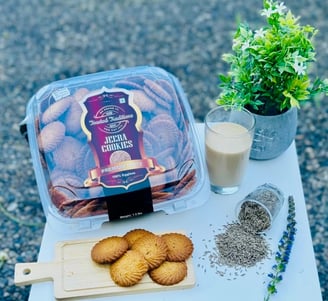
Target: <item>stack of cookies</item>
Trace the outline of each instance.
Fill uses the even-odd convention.
[[[112,280],[118,285],[124,287],[130,287],[140,282],[147,273],[154,282],[158,284],[167,286],[176,284],[182,281],[187,275],[187,265],[186,261],[191,255],[194,249],[193,244],[190,238],[183,234],[174,232],[157,235],[145,229],[134,229],[121,236],[112,236],[102,239],[94,245],[91,251],[91,259],[98,264],[109,264],[109,269]]]

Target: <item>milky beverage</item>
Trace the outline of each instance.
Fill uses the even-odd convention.
[[[206,140],[206,161],[211,182],[212,185],[223,187],[239,186],[240,183],[249,159],[249,155],[252,142],[252,137],[246,128],[238,124],[230,122],[222,122],[211,125],[212,131],[207,129]]]

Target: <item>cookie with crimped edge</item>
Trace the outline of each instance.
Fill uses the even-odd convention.
[[[79,204],[75,206],[72,212],[69,212],[71,217],[75,218],[100,215],[105,214],[109,211],[108,210],[105,202],[100,202],[98,198],[93,200],[84,200],[78,203],[83,203],[80,207]]]
[[[140,238],[145,235],[153,235],[153,233],[145,229],[139,228],[128,231],[128,232],[123,235],[123,236],[128,242],[130,249],[134,242]]]
[[[151,99],[141,90],[132,90],[133,94],[133,102],[138,106],[140,110],[145,112],[149,112],[154,110],[156,106],[155,102]]]
[[[127,287],[132,286],[140,282],[143,277],[148,271],[148,264],[143,255],[139,252],[135,250],[128,250],[123,256],[110,265],[110,275],[113,281],[118,285],[123,287]]]
[[[166,259],[167,253],[167,247],[165,242],[164,239],[157,235],[153,234],[154,235],[145,235],[138,239],[132,244],[131,249],[139,251],[145,258],[148,263],[149,267],[149,269],[153,269],[157,267]]]
[[[81,126],[81,121],[82,109],[79,103],[77,102],[72,102],[72,103],[65,116],[65,120],[66,130],[67,135],[75,136],[77,134],[82,131]]]
[[[168,80],[164,79],[159,79],[155,82],[169,95],[165,97],[169,98],[167,99],[169,100],[176,99],[178,98],[174,87]]]
[[[171,104],[167,102],[157,94],[150,88],[147,86],[145,86],[144,89],[145,93],[153,100],[157,103],[156,104],[160,106],[169,111],[171,108]]]
[[[127,240],[122,237],[118,236],[111,236],[101,240],[94,245],[91,251],[91,259],[97,263],[103,264],[106,263],[110,263],[116,260],[122,256],[128,249],[128,244]]]
[[[160,191],[152,191],[152,195],[153,203],[156,204],[158,203],[167,201],[173,198],[174,197],[174,193],[170,192]]]
[[[177,124],[180,124],[184,120],[182,111],[180,103],[178,97],[174,88],[172,84],[166,80],[162,79],[158,80],[157,83],[161,85],[163,89],[165,89],[167,93],[169,93],[173,102],[172,109],[173,118],[175,119]]]
[[[50,176],[52,186],[65,186],[78,188],[82,188],[83,186],[83,179],[75,174],[70,172],[69,171],[58,168],[54,168],[51,173]]]
[[[161,144],[162,149],[166,149],[171,147],[175,147],[176,145],[180,140],[180,130],[178,129],[174,120],[170,115],[166,114],[161,114],[156,116],[152,119],[149,121],[147,130],[149,130],[156,138],[159,144],[160,146]]]
[[[155,135],[151,132],[147,130],[143,129],[143,140],[145,153],[149,156],[153,156],[156,155],[159,150],[158,140],[157,139]]]
[[[79,102],[80,101],[90,92],[87,88],[83,87],[82,87],[78,89],[77,89],[74,94],[73,96],[75,100],[75,101]]]
[[[167,182],[166,177],[166,173],[161,173],[157,174],[151,175],[149,177],[149,181],[151,185],[151,191],[154,192],[160,191],[164,189]]]
[[[50,105],[41,116],[41,121],[45,124],[58,120],[69,108],[73,100],[73,97],[69,96],[68,96]]]
[[[70,195],[72,194],[71,198],[74,199],[82,199],[86,198],[90,195],[89,194],[88,190],[84,188],[84,180],[80,177],[75,174],[68,171],[63,170],[56,168],[51,172],[50,179],[51,177],[51,185],[54,187],[58,187],[56,188],[63,191],[67,193],[66,194]]]
[[[166,260],[175,262],[184,261],[188,259],[191,255],[194,249],[193,243],[192,242],[190,238],[185,235],[181,233],[177,233],[173,232],[171,233],[166,233],[160,236],[164,239],[164,240],[167,246],[167,255]]]
[[[179,262],[174,262],[164,261],[160,266],[153,270],[149,271],[149,275],[152,280],[158,284],[168,286],[176,284],[182,281],[187,275],[187,265],[185,261]]]
[[[113,164],[122,162],[131,160],[131,156],[130,155],[127,151],[121,150],[116,150],[118,151],[114,151],[110,157],[110,164]]]
[[[165,101],[169,103],[172,101],[172,98],[168,92],[163,88],[159,82],[153,81],[149,79],[145,79],[144,84],[145,82],[146,87],[147,87],[154,93],[158,96]]]
[[[38,141],[39,149],[42,151],[47,152],[51,152],[55,150],[62,142],[64,140],[66,128],[64,124],[62,122],[58,121],[54,121],[54,122],[49,123],[44,127],[43,127],[38,136]]]
[[[146,77],[139,75],[135,75],[119,80],[115,82],[115,87],[117,87],[127,89],[129,90],[134,89],[142,89],[144,85],[144,81],[146,78]]]

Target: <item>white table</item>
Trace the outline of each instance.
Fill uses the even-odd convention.
[[[117,234],[123,234],[127,231],[138,227],[145,228],[155,232],[164,232],[178,230],[183,230],[187,233],[191,233],[195,248],[193,255],[193,260],[196,279],[196,285],[192,288],[181,290],[175,290],[129,295],[92,298],[88,300],[155,301],[156,300],[191,300],[259,301],[263,300],[268,280],[267,274],[271,269],[274,259],[269,259],[247,270],[244,276],[239,275],[234,279],[227,273],[223,276],[218,275],[214,268],[210,268],[210,261],[203,253],[213,246],[214,232],[219,233],[225,223],[235,220],[235,204],[258,186],[266,182],[270,182],[278,186],[284,192],[285,196],[293,195],[296,202],[297,233],[289,263],[282,282],[278,286],[278,293],[271,299],[285,301],[306,300],[321,301],[322,299],[312,244],[295,146],[294,142],[287,151],[278,158],[267,161],[251,161],[244,181],[239,192],[233,195],[225,196],[210,194],[210,198],[203,206],[181,213],[169,215],[160,212],[119,222],[112,222],[96,231],[73,234],[61,234],[54,231],[46,223],[38,260],[40,262],[52,261],[54,257],[54,247],[57,241],[101,237]],[[272,228],[267,234],[270,241],[272,251],[276,251],[277,243],[286,224],[287,203],[286,201]],[[53,300],[53,282],[43,282],[32,285],[29,301],[36,301]],[[203,124],[197,124],[196,128],[202,145],[204,137]]]

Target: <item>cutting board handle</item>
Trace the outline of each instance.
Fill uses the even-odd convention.
[[[16,285],[29,285],[37,282],[44,281],[53,281],[55,278],[58,271],[58,266],[55,262],[43,263],[35,262],[30,263],[17,263],[15,266],[15,278],[14,280]]]

